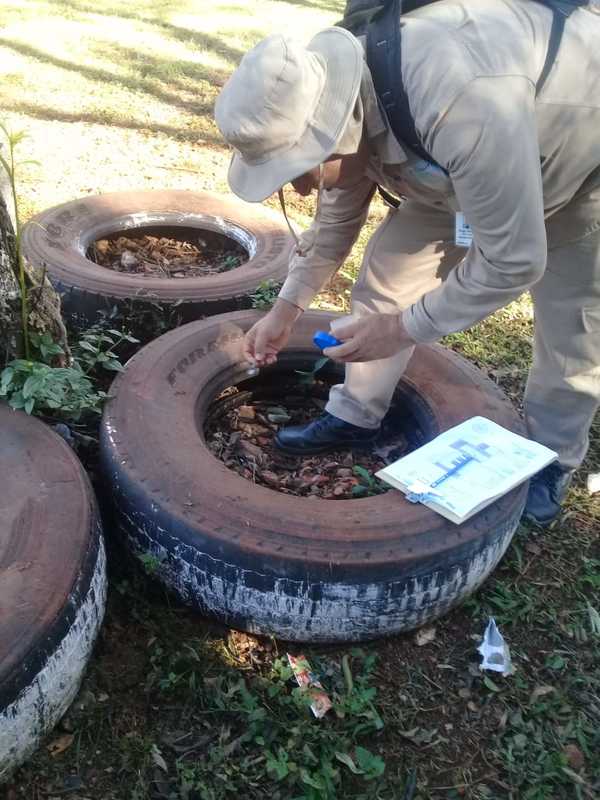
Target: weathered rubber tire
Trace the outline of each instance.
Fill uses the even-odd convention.
[[[507,548],[522,513],[527,487],[522,485],[459,527],[423,506],[409,503],[399,491],[362,499],[338,501],[292,497],[248,482],[211,455],[200,433],[209,403],[225,388],[245,379],[241,347],[243,334],[257,318],[256,312],[239,312],[191,324],[164,335],[140,351],[114,383],[101,427],[102,470],[110,483],[119,529],[135,553],[155,556],[156,575],[185,602],[236,627],[289,640],[324,641],[368,639],[416,627],[448,611],[486,578]],[[521,420],[497,387],[463,358],[439,346],[419,346],[398,389],[429,438],[478,413],[521,433]],[[304,368],[316,357],[311,339],[315,330],[327,327],[331,315],[308,311],[298,323],[288,346],[279,359],[280,368]]]
[[[82,466],[67,444],[46,425],[22,412],[15,412],[2,403],[0,407],[0,471],[3,485],[0,497],[0,783],[36,748],[42,736],[51,730],[74,699],[103,617],[106,591],[105,554],[94,495]]]
[[[283,281],[286,275],[291,239],[285,224],[272,212],[262,206],[247,204],[233,198],[204,192],[173,191],[114,192],[76,200],[43,211],[23,228],[23,250],[27,259],[35,266],[45,267],[54,286],[61,295],[64,314],[78,324],[87,324],[97,321],[99,311],[106,311],[116,306],[128,311],[131,303],[140,308],[169,307],[177,303],[177,313],[183,322],[252,306],[249,297],[263,280]],[[169,278],[134,276],[102,267],[87,259],[85,254],[92,243],[105,235],[150,226],[189,227],[212,230],[229,235],[245,247],[251,256],[247,262],[231,271],[210,276],[191,278]]]

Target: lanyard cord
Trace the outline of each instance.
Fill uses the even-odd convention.
[[[278,195],[283,214],[288,227],[291,234],[295,242],[296,248],[295,246],[296,253],[300,254],[301,250],[300,241],[298,237],[291,224],[286,212],[285,202],[283,188],[282,186],[278,191]]]
[[[321,213],[321,202],[324,184],[324,174],[323,165],[319,163],[319,175],[317,199],[317,203],[314,221],[314,235],[312,244],[304,249],[301,244],[300,240],[295,232],[287,215],[284,196],[283,187],[278,190],[278,195],[283,214],[290,232],[295,242],[295,251],[297,255],[304,257],[315,243],[320,229]]]

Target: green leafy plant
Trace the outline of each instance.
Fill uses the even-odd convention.
[[[51,365],[53,359],[56,357],[64,356],[64,351],[62,347],[52,339],[51,335],[47,332],[41,333],[31,332],[29,336],[29,340],[31,348],[31,354],[33,358],[46,364]]]
[[[30,340],[28,327],[29,309],[28,287],[23,253],[21,243],[22,234],[17,197],[16,182],[18,167],[28,164],[38,163],[30,160],[17,162],[15,156],[15,151],[20,142],[26,137],[26,132],[12,132],[4,123],[0,122],[0,129],[3,133],[8,146],[8,152],[6,158],[0,151],[0,164],[8,176],[12,194],[15,223],[15,246],[16,276],[19,286],[21,305],[21,316],[23,347],[23,351],[26,360],[30,358]]]
[[[39,359],[16,359],[10,362],[0,374],[0,397],[5,397],[12,408],[22,409],[29,414],[42,413],[71,420],[78,420],[84,412],[100,413],[106,392],[96,387],[96,372],[99,368],[112,371],[119,371],[123,368],[114,350],[124,341],[134,342],[138,341],[127,334],[113,329],[105,330],[98,325],[89,329],[72,347],[72,364],[66,367],[52,366],[52,360],[64,354],[62,347],[53,341],[48,333],[30,335],[31,349]]]
[[[144,553],[139,556],[139,559],[146,573],[151,576],[156,575],[162,563],[161,559],[155,555],[150,553]]]
[[[498,625],[513,625],[527,623],[534,617],[543,602],[537,589],[524,583],[511,584],[497,580],[480,592],[474,595],[466,601],[465,607],[470,609],[474,616],[488,617],[493,615]]]
[[[86,375],[91,373],[99,367],[111,371],[122,371],[123,367],[117,355],[118,348],[125,342],[136,344],[139,340],[126,332],[111,328],[106,329],[101,321],[87,329],[72,346],[72,352],[75,362],[82,368]]]
[[[180,326],[183,320],[181,307],[184,300],[179,299],[172,303],[161,303],[145,298],[145,302],[141,304],[131,299],[124,299],[106,311],[100,312],[99,321],[91,328],[96,329],[119,329],[126,330],[135,338],[136,343],[140,340],[147,341],[157,338],[164,333]],[[71,320],[72,329],[78,336],[89,331],[89,324],[84,320]]]
[[[72,419],[79,419],[83,411],[100,412],[102,402],[106,396],[105,392],[95,390],[92,381],[77,367],[53,367],[43,363],[24,359],[17,359],[10,362],[0,375],[0,397],[6,397],[10,406],[15,409],[24,409],[28,414],[60,411],[62,416]]]
[[[242,262],[242,257],[235,255],[229,254],[224,256],[219,260],[217,262],[218,271],[221,272],[229,271],[233,269],[238,267]]]
[[[312,370],[308,371],[294,370],[300,376],[299,381],[300,384],[306,386],[311,386],[315,384],[316,380],[316,375],[330,360],[329,358],[323,356],[316,360]]]
[[[371,496],[383,493],[387,491],[387,487],[380,481],[367,469],[359,465],[353,466],[353,474],[359,478],[360,483],[354,486],[352,490],[352,494],[357,497],[366,496]]]
[[[274,279],[269,279],[259,283],[257,289],[250,296],[252,304],[252,308],[263,310],[271,308],[277,299],[282,284]]]

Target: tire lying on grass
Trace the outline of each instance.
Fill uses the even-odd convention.
[[[42,736],[51,730],[74,699],[103,617],[106,591],[105,556],[96,504],[87,476],[75,455],[63,440],[39,420],[0,404],[0,472],[3,486],[0,496],[0,783],[37,747]]]
[[[479,586],[503,555],[518,524],[525,501],[527,485],[519,487],[459,526],[394,491],[371,497],[336,501],[287,495],[252,483],[230,470],[209,451],[202,434],[209,407],[222,390],[233,385],[246,388],[286,371],[309,368],[318,354],[310,342],[315,329],[326,329],[331,316],[313,311],[303,315],[277,365],[249,381],[241,352],[242,335],[259,316],[254,312],[240,312],[186,325],[157,339],[134,356],[123,375],[116,378],[103,419],[101,435],[102,470],[111,487],[119,530],[137,555],[150,556],[154,573],[185,602],[235,627],[288,640],[311,641],[362,640],[408,630],[440,616]],[[419,346],[397,391],[400,403],[427,439],[478,413],[522,434],[521,420],[498,388],[467,361],[440,346]]]
[[[250,296],[263,281],[283,281],[286,275],[291,239],[284,222],[266,208],[216,194],[173,190],[112,193],[75,200],[43,211],[24,227],[23,250],[26,257],[34,266],[45,267],[52,282],[61,295],[64,314],[74,323],[83,326],[98,321],[98,312],[107,312],[115,306],[130,317],[145,311],[165,314],[175,309],[180,321],[186,322],[205,316],[251,307]],[[160,234],[192,241],[203,232],[236,242],[248,253],[248,260],[236,268],[216,274],[190,278],[150,276],[120,272],[97,264],[88,257],[91,246],[100,239],[118,235]]]

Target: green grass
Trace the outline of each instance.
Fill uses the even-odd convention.
[[[599,507],[578,478],[568,497],[565,516],[547,532],[522,526],[497,571],[469,601],[435,625],[435,640],[420,648],[411,634],[362,648],[308,648],[306,654],[337,706],[324,720],[314,720],[286,671],[283,644],[260,641],[210,624],[177,605],[151,582],[156,563],[146,562],[147,578],[117,553],[111,553],[111,586],[108,615],[80,696],[58,729],[16,776],[8,798],[74,797],[95,800],[211,800],[219,798],[380,798],[384,800],[445,800],[468,799],[553,800],[594,797],[600,790],[600,590]],[[30,133],[20,155],[43,164],[26,168],[21,183],[23,217],[76,197],[110,190],[173,188],[226,191],[227,153],[210,115],[217,92],[246,49],[267,33],[282,30],[305,38],[340,17],[341,3],[328,0],[240,3],[192,0],[111,0],[100,4],[76,0],[1,2],[0,61],[0,104],[12,126]],[[445,342],[478,364],[519,406],[530,358],[533,325],[530,301],[525,297],[468,332],[450,337]],[[479,672],[476,648],[490,613],[494,614],[509,643],[517,672],[508,679]],[[367,237],[384,213],[378,204],[341,274],[317,303],[345,311]],[[585,469],[600,470],[600,423],[595,423]],[[291,215],[302,227],[311,219],[313,202],[290,198]],[[73,737],[64,752],[52,757],[46,747],[59,736]]]

